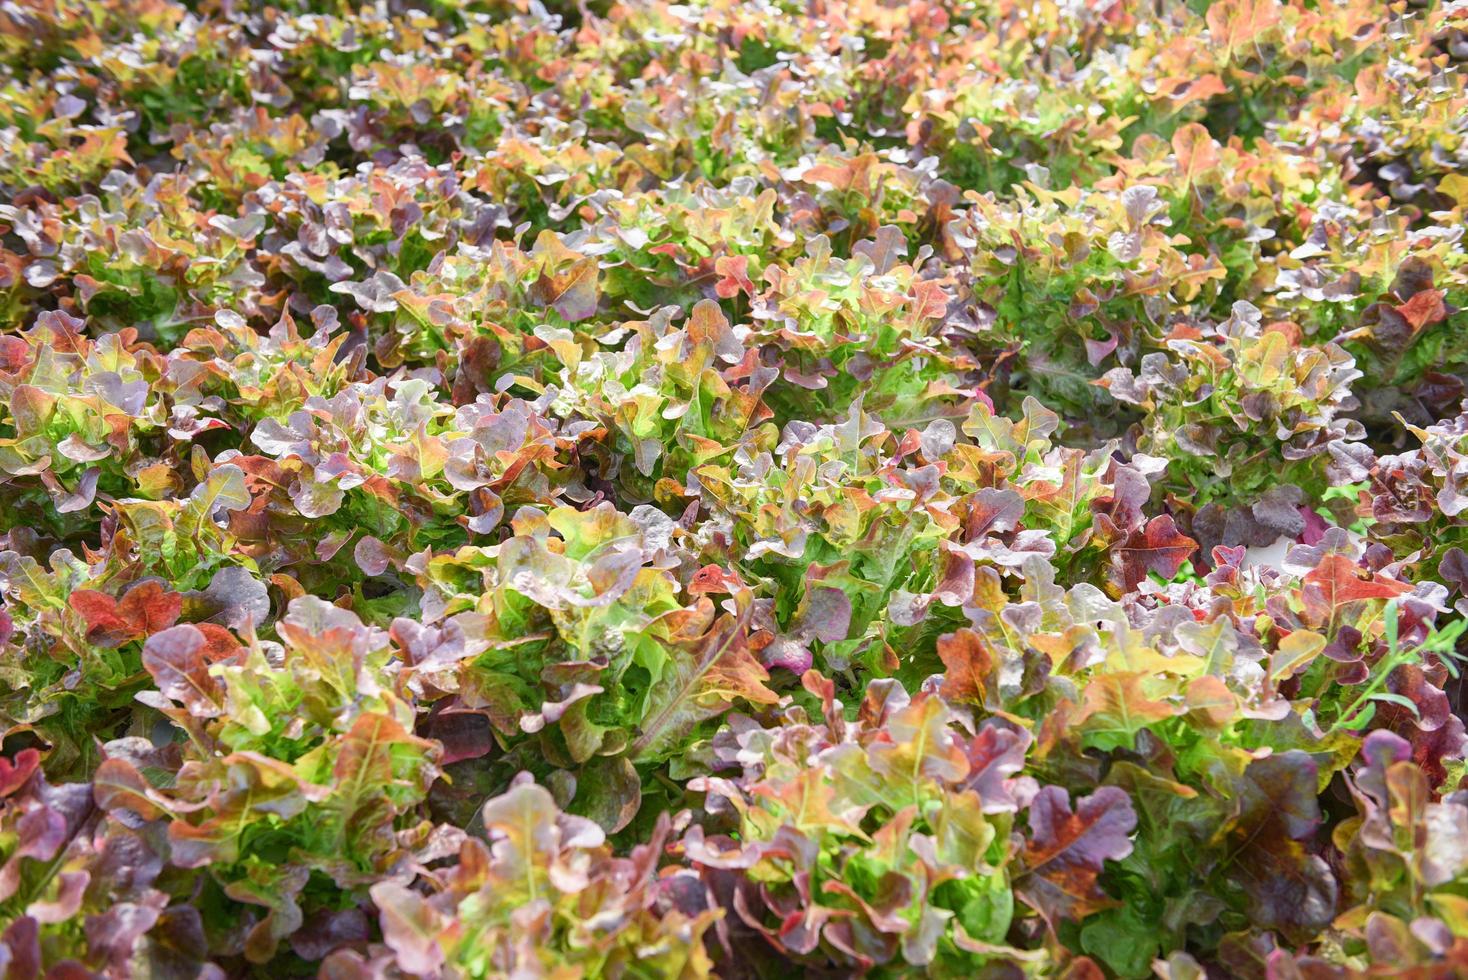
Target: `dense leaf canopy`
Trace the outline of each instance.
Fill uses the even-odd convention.
[[[0,21],[0,978],[60,980],[837,977],[1443,978],[1468,975],[1468,789],[1459,660],[1468,609],[1468,78],[1468,6],[1460,0],[911,0],[374,0],[7,0]]]

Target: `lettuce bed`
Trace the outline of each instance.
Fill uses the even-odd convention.
[[[423,0],[362,4],[244,0],[15,0],[0,6],[0,970],[7,980],[288,978],[1109,977],[1319,978],[1468,976],[1468,792],[1461,661],[1468,648],[1468,252],[1468,4],[1337,0],[886,2]]]

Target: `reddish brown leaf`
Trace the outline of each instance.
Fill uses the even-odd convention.
[[[1224,52],[1225,59],[1252,43],[1257,43],[1263,33],[1280,21],[1280,7],[1277,0],[1225,0],[1209,4],[1206,19],[1211,38]]]
[[[1341,554],[1328,554],[1305,578],[1305,584],[1318,590],[1325,605],[1331,609],[1352,601],[1368,599],[1389,599],[1410,591],[1410,586],[1365,570]]]
[[[976,631],[965,628],[939,637],[936,650],[946,669],[941,693],[945,698],[982,704],[992,701],[996,681],[994,657],[988,645]]]
[[[184,706],[197,718],[217,717],[223,711],[223,691],[219,679],[209,674],[213,646],[207,634],[195,625],[182,625],[168,629],[149,638],[143,649],[142,664],[153,677],[161,693]]]
[[[87,639],[100,646],[111,647],[167,629],[177,621],[182,608],[182,595],[169,591],[159,581],[149,580],[135,585],[119,601],[102,592],[86,589],[75,590],[68,598],[69,605],[87,621]]]
[[[1129,797],[1118,787],[1103,787],[1079,801],[1072,813],[1067,792],[1058,786],[1046,786],[1035,797],[1028,816],[1032,834],[1023,851],[1025,870],[1016,887],[1026,902],[1047,917],[1079,918],[1111,904],[1096,882],[1106,860],[1121,860],[1133,851],[1129,835],[1138,822]]]
[[[182,607],[182,595],[168,590],[160,583],[155,581],[145,581],[130,589],[118,604],[117,609],[119,616],[144,635],[150,635],[168,628],[177,621]]]
[[[1197,123],[1189,123],[1179,128],[1174,134],[1171,142],[1177,160],[1182,182],[1185,187],[1191,187],[1199,175],[1212,169],[1218,165],[1220,156],[1217,143],[1205,127]]]
[[[1148,572],[1155,572],[1165,579],[1171,579],[1197,547],[1196,541],[1178,531],[1171,516],[1163,515],[1154,518],[1144,526],[1132,530],[1121,544],[1113,549],[1112,556],[1114,579],[1125,591],[1134,590],[1147,576]]]
[[[534,254],[543,258],[545,263],[539,276],[531,288],[531,299],[543,306],[553,308],[567,321],[576,322],[594,315],[599,298],[598,280],[599,264],[597,258],[584,256],[567,248],[551,230],[544,230],[535,243]]]
[[[40,762],[40,752],[34,748],[28,748],[17,753],[13,760],[0,757],[0,799],[9,796],[25,784],[38,767]]]
[[[100,763],[93,780],[93,797],[98,806],[109,811],[120,809],[129,811],[144,819],[154,819],[163,812],[146,780],[131,762],[120,758],[109,758]]]
[[[1447,313],[1444,303],[1444,294],[1440,289],[1425,289],[1416,293],[1406,302],[1395,308],[1415,331],[1442,321],[1446,319]]]

